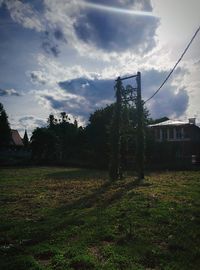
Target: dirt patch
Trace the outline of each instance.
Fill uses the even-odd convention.
[[[46,266],[50,265],[51,261],[51,257],[52,258],[54,254],[52,252],[48,251],[48,252],[39,253],[35,255],[34,256],[34,257],[41,265]]]

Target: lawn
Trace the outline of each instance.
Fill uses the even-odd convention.
[[[0,170],[0,199],[1,203],[0,212],[1,219],[0,223],[0,268],[4,270],[29,270],[56,269],[60,270],[79,269],[134,269],[138,270],[147,269],[185,269],[189,270],[200,269],[200,172],[169,172],[153,173],[146,176],[145,184],[137,187],[134,182],[134,177],[128,176],[123,180],[111,183],[108,180],[106,172],[74,168],[32,167],[30,168],[5,168]]]

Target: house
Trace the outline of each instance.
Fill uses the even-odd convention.
[[[28,147],[25,147],[23,140],[17,130],[11,129],[11,139],[9,145],[8,145],[5,147],[0,149],[0,166],[9,165],[20,165],[29,164],[31,156],[31,153]]]
[[[13,129],[11,129],[11,140],[10,144],[11,146],[22,147],[24,146],[22,139],[20,136],[18,131]]]
[[[200,127],[196,123],[195,118],[190,118],[189,121],[172,120],[168,120],[160,123],[149,125],[150,131],[154,141],[154,145],[152,149],[151,162],[156,162],[163,165],[179,167],[188,167],[192,165],[200,163]]]

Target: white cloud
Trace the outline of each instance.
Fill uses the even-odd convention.
[[[22,138],[26,129],[29,137],[30,140],[30,138],[33,130],[38,127],[43,127],[47,125],[47,121],[41,118],[34,115],[27,115],[25,116],[12,116],[10,120],[11,120],[12,124],[12,129],[17,129]]]
[[[119,53],[105,49],[105,44],[101,47],[101,39],[97,42],[93,38],[90,43],[85,41],[78,36],[75,26],[80,20],[81,16],[85,17],[87,15],[80,5],[80,0],[74,0],[70,1],[62,0],[56,1],[48,0],[44,0],[44,10],[36,11],[31,5],[18,0],[6,2],[13,19],[25,27],[42,33],[41,37],[47,30],[51,38],[52,44],[56,46],[59,44],[60,56],[53,59],[47,54],[40,54],[36,55],[38,66],[31,69],[26,73],[34,85],[35,90],[31,92],[36,98],[39,103],[38,107],[44,109],[49,113],[51,111],[56,113],[61,110],[73,112],[81,117],[80,108],[87,113],[95,108],[81,95],[69,93],[59,87],[58,83],[64,81],[68,81],[79,78],[96,79],[109,79],[114,81],[116,77],[130,74],[134,74],[140,70],[142,74],[142,87],[143,95],[146,99],[157,89],[165,78],[167,72],[171,69],[182,52],[193,33],[197,19],[199,1],[192,0],[192,2],[176,0],[174,4],[170,1],[153,0],[153,13],[161,17],[161,22],[158,28],[155,37],[154,26],[152,30],[152,36],[154,45],[150,39],[151,49],[142,53],[134,47],[134,42],[129,46]],[[170,113],[173,116],[192,116],[196,114],[200,114],[198,110],[200,99],[199,91],[200,87],[199,78],[199,36],[197,38],[180,64],[181,72],[176,71],[173,75],[171,81],[167,82],[166,86],[154,99],[149,107],[156,117],[155,105],[160,108],[160,114]],[[146,73],[156,69],[155,85],[145,85],[143,80]],[[98,107],[106,105],[110,100],[102,98],[102,100],[98,100],[94,105]],[[190,12],[188,21],[184,14],[188,9]],[[135,1],[116,1],[121,3],[121,5]],[[177,104],[180,108],[179,112],[173,114],[172,112],[176,110]],[[132,25],[130,29],[134,30],[138,25]],[[96,24],[94,21],[90,22],[89,27]],[[141,42],[146,43],[145,35]],[[187,108],[188,101],[186,96],[189,96],[189,107]],[[161,104],[163,99],[164,105],[160,107],[157,105]],[[84,84],[83,90],[89,87]],[[104,29],[107,26],[99,24]],[[142,3],[147,3],[150,1],[142,1]],[[37,108],[38,114],[42,112]],[[178,5],[183,6],[178,10]],[[112,47],[113,43],[108,45]],[[103,2],[108,5],[107,1]],[[175,6],[174,10],[170,10]],[[179,103],[183,102],[183,106]],[[109,4],[114,1],[109,1]]]
[[[82,66],[80,65],[74,65],[70,67],[65,66],[60,63],[58,59],[53,59],[46,56],[42,54],[38,54],[37,59],[39,68],[38,70],[28,71],[27,74],[30,78],[32,82],[33,83],[46,85],[45,86],[44,88],[49,87],[49,89],[57,87],[58,82],[66,80],[70,80],[79,77],[92,78],[98,76],[98,74],[94,72],[90,72]]]
[[[40,12],[36,10],[28,3],[24,3],[18,0],[12,0],[14,1],[5,0],[7,7],[13,20],[21,24],[26,28],[33,29],[39,32],[43,31],[54,32],[55,38],[59,39],[58,35],[55,34],[58,28],[63,38],[56,41],[65,42],[66,47],[71,47],[83,57],[86,53],[88,57],[98,60],[109,62],[118,57],[117,51],[120,51],[122,55],[129,47],[133,47],[130,51],[145,54],[155,46],[155,31],[157,27],[157,19],[153,18],[149,21],[148,17],[135,18],[130,16],[117,16],[114,14],[104,14],[108,17],[104,21],[104,15],[100,13],[94,20],[89,9],[82,6],[83,1],[78,0],[68,1],[62,0],[56,1],[44,0],[44,10]],[[55,57],[60,53],[59,44],[49,44],[43,48],[49,53],[53,53]],[[93,30],[90,34],[91,38],[86,39],[82,37],[89,23]],[[140,8],[150,7],[150,2],[149,0],[140,2]],[[137,6],[139,1],[132,1],[132,5]],[[128,2],[124,2],[123,5],[129,7]],[[115,24],[113,26],[113,20],[116,20]],[[108,36],[106,31],[110,31]],[[105,27],[100,26],[104,23]],[[120,1],[116,2],[121,5]],[[108,38],[104,38],[106,34]],[[120,32],[122,36],[120,38]],[[80,31],[82,29],[80,36]]]
[[[105,40],[103,34],[108,27],[105,24],[102,30],[101,27],[102,21],[93,22],[85,21],[81,23],[82,18],[86,18],[89,19],[88,10],[83,8],[82,1],[75,0],[71,1],[59,0],[61,1],[52,1],[44,0],[45,7],[44,16],[47,26],[50,31],[54,31],[58,26],[67,42],[66,46],[71,47],[83,57],[86,55],[90,58],[94,58],[103,61],[109,62],[118,57],[115,48],[117,49],[119,44],[122,44],[119,46],[124,46],[124,42],[129,40],[132,47],[131,51],[135,51],[145,53],[155,45],[155,31],[157,26],[157,22],[152,20],[148,22],[146,17],[140,17],[140,22],[138,27],[138,22],[134,26],[132,21],[130,21],[131,25],[124,27],[124,23],[129,19],[126,17],[118,17],[111,14],[108,15],[106,20],[104,20],[104,25],[107,21],[111,27],[116,27],[115,31],[111,31],[108,36],[109,40],[105,36]],[[88,40],[83,39],[79,34],[80,33],[78,29],[81,27],[86,27],[90,23],[94,23],[93,30],[96,29],[92,40],[88,39]],[[116,32],[118,28],[121,33],[127,31],[126,37],[120,38]],[[105,45],[107,44],[111,46],[111,50],[105,50]],[[98,46],[98,39],[101,39],[101,46]],[[85,30],[82,29],[81,33],[84,34]],[[127,6],[127,1],[122,4]],[[141,3],[145,7],[145,1]],[[116,18],[120,23],[115,22]],[[124,54],[123,50],[121,50],[121,54]],[[138,2],[132,1],[137,5]],[[100,18],[96,19],[100,21]],[[99,34],[99,37],[95,36]]]
[[[41,18],[39,13],[31,7],[31,5],[27,3],[24,3],[18,0],[14,0],[10,1],[9,0],[5,0],[5,3],[10,13],[11,18],[16,22],[23,25],[26,28],[33,29],[40,32],[41,31],[45,30],[44,25]]]
[[[22,96],[14,89],[0,89],[0,96]]]
[[[38,85],[42,84],[42,85],[46,84],[47,80],[47,78],[46,78],[44,73],[43,72],[38,70],[39,71],[36,71],[26,72],[27,76],[31,78],[30,79],[32,83],[37,85],[40,84]]]

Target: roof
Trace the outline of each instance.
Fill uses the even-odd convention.
[[[23,142],[17,130],[13,130],[12,128],[11,133],[12,139],[12,143],[17,146],[23,146]]]
[[[189,125],[194,125],[193,123],[189,123],[188,121],[172,120],[166,120],[168,121],[164,121],[160,123],[149,125],[149,127],[165,126],[174,126]]]

